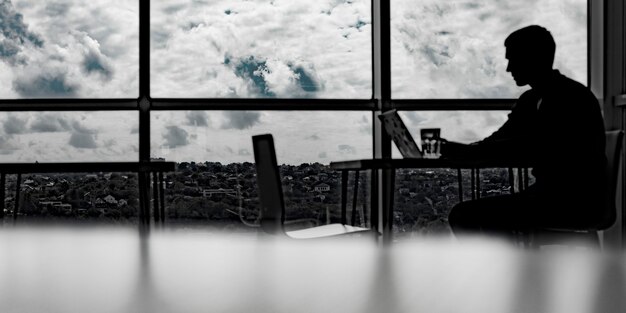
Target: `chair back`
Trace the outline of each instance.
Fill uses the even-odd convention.
[[[252,137],[255,162],[257,174],[258,193],[261,207],[261,217],[260,226],[265,232],[273,234],[284,233],[283,227],[285,211],[282,187],[276,157],[273,138],[271,134],[266,134],[262,135],[257,135]]]
[[[606,138],[606,144],[605,148],[607,160],[606,171],[607,185],[606,183],[607,191],[607,198],[606,203],[607,207],[604,215],[597,229],[605,229],[611,227],[616,220],[617,212],[616,203],[615,199],[618,186],[619,168],[621,156],[624,132],[621,130],[615,130],[605,132]]]

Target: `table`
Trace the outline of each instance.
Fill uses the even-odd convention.
[[[401,168],[448,168],[457,169],[460,198],[462,202],[462,180],[461,169],[471,169],[471,181],[472,197],[479,196],[480,192],[480,184],[478,172],[480,168],[508,168],[510,183],[513,191],[514,184],[513,177],[513,168],[518,168],[519,177],[525,177],[524,182],[519,184],[520,189],[528,186],[528,171],[529,165],[528,161],[505,159],[496,160],[460,159],[447,159],[443,158],[435,159],[419,159],[406,158],[402,159],[365,159],[331,162],[329,168],[342,171],[342,223],[346,224],[347,208],[346,210],[348,175],[348,171],[373,170],[372,181],[372,190],[376,190],[378,186],[378,176],[375,170],[382,170],[382,210],[379,210],[378,193],[372,192],[371,204],[372,212],[381,212],[382,218],[382,226],[378,214],[372,214],[371,221],[372,228],[378,230],[382,227],[383,240],[391,241],[393,214],[393,200],[395,180],[395,170]],[[356,205],[356,195],[353,201],[353,209]]]
[[[0,200],[0,219],[4,218],[4,204],[5,194],[6,174],[17,174],[15,205],[13,212],[14,221],[17,218],[19,209],[20,188],[21,182],[21,175],[25,173],[72,173],[83,172],[87,173],[92,172],[134,172],[138,174],[140,212],[139,213],[140,224],[149,224],[150,218],[150,174],[152,174],[152,179],[154,211],[155,222],[163,224],[165,219],[163,177],[163,172],[171,172],[175,170],[175,162],[169,162],[159,161],[141,162],[93,162],[71,163],[64,162],[54,163],[0,163]]]
[[[30,228],[0,227],[0,312],[100,313],[243,312],[277,313],[298,312],[317,313],[340,312],[344,313],[417,312],[440,313],[454,312],[471,313],[533,312],[552,313],[622,313],[626,307],[626,259],[623,254],[601,255],[582,250],[546,250],[539,253],[518,250],[492,239],[469,239],[463,243],[440,239],[422,239],[384,247],[369,240],[337,239],[307,242],[254,236],[240,236],[226,233],[190,232],[175,230],[141,233],[135,228],[62,227],[58,228]]]

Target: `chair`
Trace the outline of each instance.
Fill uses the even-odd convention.
[[[530,230],[530,232],[524,236],[525,246],[532,248],[539,248],[542,246],[566,243],[572,241],[591,246],[596,248],[600,248],[599,231],[607,229],[613,225],[616,219],[617,213],[617,208],[615,199],[618,186],[618,178],[624,132],[622,130],[606,131],[606,150],[607,164],[605,173],[606,175],[608,192],[607,193],[606,207],[604,213],[599,223],[592,228],[584,229],[543,228]]]
[[[346,225],[338,223],[319,226],[293,231],[285,231],[284,227],[285,219],[285,209],[281,182],[275,152],[273,138],[271,134],[253,136],[253,144],[254,154],[257,172],[257,180],[261,209],[260,227],[264,232],[274,235],[285,235],[288,237],[296,239],[307,239],[336,236],[352,234],[371,234],[376,233],[370,229]]]

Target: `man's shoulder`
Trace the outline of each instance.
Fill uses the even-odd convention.
[[[553,101],[566,102],[568,103],[570,108],[578,107],[581,110],[570,110],[571,113],[578,112],[585,114],[600,112],[600,106],[598,100],[589,87],[588,87],[577,81],[559,73],[559,74],[553,85],[552,97]]]
[[[591,91],[588,87],[577,81],[567,76],[560,73],[560,72],[556,71],[554,88],[555,87],[556,91],[561,92],[565,92],[568,94],[576,94],[577,96],[584,95],[593,95]]]
[[[537,91],[533,89],[530,89],[525,91],[520,95],[519,100],[527,100],[532,99],[539,98],[539,95]]]
[[[529,89],[521,94],[514,106],[515,107],[523,107],[529,104],[536,105],[537,101],[539,100],[540,96],[537,91],[533,90],[534,89]]]

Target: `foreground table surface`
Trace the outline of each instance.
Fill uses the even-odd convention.
[[[0,228],[0,312],[337,312],[568,312],[625,312],[626,259],[620,254],[601,254],[588,251],[556,249],[539,253],[522,252],[498,241],[469,239],[458,242],[450,238],[409,241],[384,248],[367,239],[308,241],[269,240],[265,237],[178,231],[162,231],[140,236],[136,229],[118,228],[75,229],[59,228]]]

